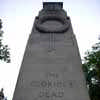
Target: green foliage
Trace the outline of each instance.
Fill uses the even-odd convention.
[[[98,85],[92,85],[92,83],[89,87],[89,92],[91,100],[100,100],[100,86]]]
[[[91,51],[87,51],[86,53],[86,57],[84,57],[83,71],[84,71],[86,79],[87,86],[89,87],[89,92],[91,100],[99,100],[100,98],[100,42],[97,43],[93,46]]]
[[[2,28],[2,23],[0,18],[0,60],[2,60],[8,63],[10,62],[10,55],[8,46],[3,44],[2,41],[3,31],[1,30]]]

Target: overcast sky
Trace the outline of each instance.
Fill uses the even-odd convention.
[[[37,16],[39,11],[42,9],[42,4],[43,0],[5,0],[0,0],[0,19],[2,19],[3,25],[3,29],[2,29],[4,32],[3,42],[9,46],[11,55],[11,63],[9,64],[4,63],[6,62],[0,62],[0,88],[3,87],[5,95],[8,97],[8,100],[12,100],[13,93],[15,88],[15,86],[17,79],[18,74],[22,60],[26,44],[30,33],[33,26],[35,16]],[[89,50],[91,46],[97,42],[99,34],[100,34],[100,0],[54,0],[57,1],[63,1],[64,3],[64,7],[65,11],[67,11],[68,16],[70,16],[74,32],[74,33],[76,36],[80,52],[82,58],[84,57],[84,53],[88,48]],[[44,0],[45,1],[54,1],[52,0]]]

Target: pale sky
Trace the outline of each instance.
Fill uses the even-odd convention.
[[[12,100],[14,90],[17,79],[18,74],[21,64],[22,61],[25,48],[29,35],[33,26],[35,16],[37,16],[39,12],[42,8],[42,4],[43,0],[5,0],[0,0],[0,19],[2,19],[3,25],[4,36],[3,37],[3,42],[9,46],[11,55],[11,63],[9,64],[2,61],[2,63],[0,60],[0,88],[2,88],[3,86],[4,90],[5,96],[7,96],[8,100]],[[70,16],[73,28],[74,33],[76,36],[80,52],[82,59],[84,56],[84,54],[87,49],[90,49],[91,46],[96,43],[100,34],[100,0],[54,0],[57,1],[63,1],[64,3],[64,7],[65,11],[67,11],[68,16]],[[55,1],[53,0],[44,0],[45,1]]]

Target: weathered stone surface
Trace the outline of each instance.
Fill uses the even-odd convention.
[[[70,19],[62,8],[63,7],[63,3],[49,3],[45,2],[42,10],[40,11],[39,16],[36,17],[32,31],[32,32],[29,38],[24,56],[19,75],[14,94],[13,100],[89,100],[89,98],[87,90],[83,73],[81,67],[82,65],[79,53],[75,36],[73,32]]]

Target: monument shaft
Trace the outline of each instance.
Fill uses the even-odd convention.
[[[43,5],[43,9],[39,12],[39,16],[36,17],[32,31],[32,32],[29,38],[24,56],[19,75],[14,94],[13,100],[89,100],[89,98],[83,73],[82,70],[82,65],[80,57],[76,40],[75,36],[73,32],[70,19],[67,15],[67,14],[63,9],[63,3],[61,2],[44,2]]]

